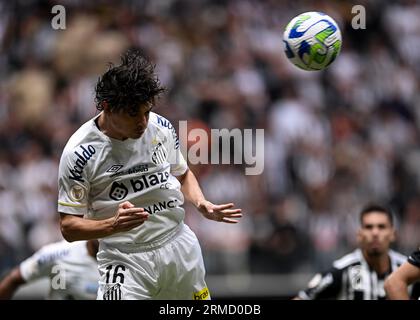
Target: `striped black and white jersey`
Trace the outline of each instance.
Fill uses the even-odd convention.
[[[317,274],[310,280],[306,289],[299,292],[298,297],[306,300],[325,299],[348,300],[382,300],[386,298],[386,294],[384,288],[384,283],[387,276],[407,260],[406,256],[392,250],[389,251],[390,269],[384,274],[378,274],[372,269],[368,265],[360,249],[356,250],[335,261],[331,269],[323,273]],[[410,287],[410,293],[418,290],[413,290]]]
[[[408,261],[408,262],[417,267],[420,268],[420,248],[416,251],[415,251],[409,256]]]

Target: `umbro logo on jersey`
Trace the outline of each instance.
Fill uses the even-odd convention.
[[[82,175],[84,168],[90,159],[91,159],[92,155],[96,153],[95,149],[91,144],[86,147],[82,145],[78,150],[73,153],[77,156],[77,158],[73,167],[74,168],[69,168],[70,174],[69,178],[80,182],[84,182]]]
[[[125,170],[113,173],[114,174],[110,175],[110,178],[112,178],[116,176],[120,176],[124,175],[133,174],[141,172],[142,173],[147,172],[149,168],[148,169],[148,164],[140,164]],[[109,168],[108,170],[110,170]]]
[[[163,184],[167,185],[167,183],[169,176],[169,172],[158,172],[156,173],[142,176],[138,179],[131,179],[129,180],[132,192],[139,192],[147,189],[156,185]],[[114,182],[111,187],[109,195],[112,200],[118,201],[123,200],[127,195],[129,190],[127,186],[120,182]]]
[[[106,172],[114,173],[120,170],[123,166],[124,165],[112,165]]]

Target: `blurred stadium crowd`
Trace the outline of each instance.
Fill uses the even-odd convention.
[[[355,233],[358,226],[358,210],[367,203],[375,201],[392,206],[396,216],[399,233],[396,249],[410,253],[420,242],[420,53],[420,2],[413,0],[327,1],[223,0],[83,1],[60,0],[66,9],[66,30],[54,30],[51,25],[53,1],[4,1],[0,3],[0,208],[0,273],[49,242],[61,239],[56,210],[58,161],[67,139],[85,121],[96,114],[93,91],[95,83],[110,61],[117,62],[122,51],[133,46],[141,48],[156,64],[159,77],[168,90],[159,102],[156,111],[170,119],[176,127],[179,120],[188,120],[188,128],[265,128],[265,167],[262,175],[246,176],[241,165],[210,165],[192,166],[208,198],[216,203],[233,202],[245,212],[245,219],[234,227],[207,221],[187,205],[187,222],[195,230],[202,245],[209,274],[311,272],[327,266],[335,258],[356,246]],[[343,35],[343,47],[339,58],[324,72],[303,72],[291,65],[283,55],[282,34],[288,21],[302,11],[324,11],[339,22]],[[365,30],[354,30],[351,26],[353,4],[365,5],[367,17]]]

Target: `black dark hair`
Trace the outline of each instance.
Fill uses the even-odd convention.
[[[375,212],[380,212],[387,216],[389,220],[391,225],[393,226],[393,216],[392,211],[388,208],[387,207],[376,204],[369,204],[362,209],[360,213],[360,221],[361,225],[363,224],[363,220],[364,216],[370,213]]]
[[[110,68],[99,79],[96,85],[95,90],[96,95],[95,99],[96,103],[96,108],[100,111],[104,110],[104,101],[108,104],[110,112],[116,112],[123,111],[134,117],[138,112],[141,105],[148,104],[154,104],[155,98],[165,90],[161,85],[154,71],[156,66],[149,61],[136,49],[132,49],[121,55],[121,64],[117,66],[110,64]]]

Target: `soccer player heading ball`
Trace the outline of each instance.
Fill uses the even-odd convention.
[[[208,219],[228,223],[237,223],[242,214],[240,209],[235,209],[232,203],[217,205],[206,200],[193,173],[189,169],[181,153],[175,129],[168,120],[152,111],[156,98],[164,91],[154,72],[154,66],[137,51],[131,50],[124,54],[120,65],[111,67],[99,80],[96,86],[96,101],[99,114],[81,126],[72,136],[65,147],[60,161],[59,174],[59,194],[58,209],[61,219],[61,229],[64,237],[69,241],[98,238],[100,243],[97,259],[100,275],[98,299],[199,299],[210,298],[205,279],[205,271],[200,246],[196,236],[184,222],[184,196]]]

